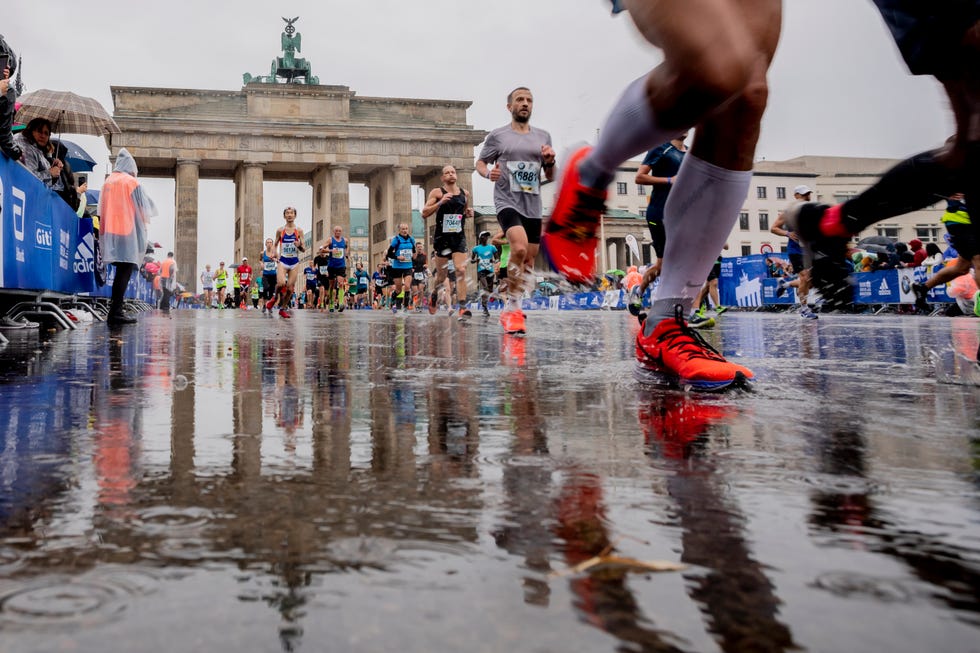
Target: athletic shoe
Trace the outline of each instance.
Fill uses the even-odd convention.
[[[484,317],[488,317],[490,316],[490,312],[488,308],[486,307],[483,308],[483,313]]]
[[[344,312],[345,308],[345,306],[344,304],[340,304],[337,310],[341,313]]]
[[[929,314],[932,310],[928,303],[927,298],[928,290],[923,283],[912,283],[912,290],[915,296],[915,308],[922,313]]]
[[[431,315],[435,315],[438,311],[438,296],[437,292],[433,292],[430,297],[429,305],[428,306],[428,310]]]
[[[137,323],[137,318],[123,313],[111,314],[107,317],[106,321],[109,326],[114,326]]]
[[[853,310],[854,294],[851,279],[853,267],[846,257],[846,247],[850,236],[840,219],[841,205],[831,206],[809,202],[803,202],[790,207],[785,214],[790,227],[799,235],[805,261],[810,265],[812,286],[816,288],[825,302],[825,310]]]
[[[272,311],[275,305],[276,300],[274,296],[273,298],[269,300],[265,303],[265,307],[267,311]]]
[[[974,295],[974,314],[980,318],[980,290]]]
[[[674,317],[661,320],[648,337],[641,327],[636,340],[636,358],[644,368],[664,375],[681,386],[689,386],[694,390],[717,391],[738,385],[747,385],[754,380],[754,374],[746,367],[729,362],[685,322],[682,307],[677,305]]]
[[[504,310],[500,316],[500,322],[506,334],[522,334],[526,333],[526,322],[524,313],[518,309]]]
[[[716,324],[715,318],[704,315],[700,311],[695,313],[689,318],[688,323],[692,328],[705,329],[713,328]]]
[[[285,318],[287,319],[292,317],[290,313],[287,309],[282,309],[282,307],[279,311],[279,315],[281,318]]]
[[[814,312],[806,304],[800,308],[799,313],[800,317],[806,319],[814,320],[818,319],[818,315]]]
[[[555,206],[549,219],[545,224],[539,246],[552,268],[572,283],[591,284],[594,278],[596,249],[598,242],[597,233],[604,209],[607,194],[605,189],[593,189],[583,185],[579,178],[578,165],[592,148],[584,146],[573,153],[561,177],[561,183],[555,198]]]
[[[472,318],[472,314],[470,310],[465,308],[460,310],[458,318],[459,321],[464,321],[468,320]]]
[[[724,306],[716,306],[715,310],[716,314],[716,316],[720,316],[728,310],[728,308]]]

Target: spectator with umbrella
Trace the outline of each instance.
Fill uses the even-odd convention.
[[[105,181],[101,190],[98,214],[101,219],[101,232],[100,237],[104,260],[115,265],[116,273],[113,284],[108,322],[111,327],[136,322],[135,318],[125,315],[122,310],[124,295],[132,274],[143,260],[147,245],[147,228],[150,218],[158,214],[153,202],[145,192],[137,179],[138,170],[134,159],[127,149],[123,148],[118,153],[113,172]]]

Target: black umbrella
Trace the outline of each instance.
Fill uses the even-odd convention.
[[[861,239],[857,244],[857,248],[865,248],[868,246],[875,245],[887,247],[895,245],[897,241],[895,239],[884,236],[871,236]]]

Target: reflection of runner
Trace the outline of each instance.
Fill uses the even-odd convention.
[[[507,301],[500,318],[505,333],[522,334],[526,331],[526,320],[520,304],[525,287],[525,264],[532,265],[539,248],[542,220],[540,189],[542,172],[549,182],[554,176],[555,156],[549,132],[530,125],[533,103],[532,91],[524,87],[517,87],[507,96],[507,108],[512,118],[509,124],[494,130],[488,135],[476,165],[477,172],[494,183],[494,200],[498,221],[511,247],[508,271]]]

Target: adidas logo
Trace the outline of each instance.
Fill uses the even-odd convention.
[[[74,273],[90,273],[94,271],[95,260],[94,249],[94,235],[89,232],[81,241],[75,251],[73,266]]]
[[[882,279],[881,285],[880,285],[879,289],[879,293],[884,294],[888,294],[890,293],[890,289],[885,279]]]

